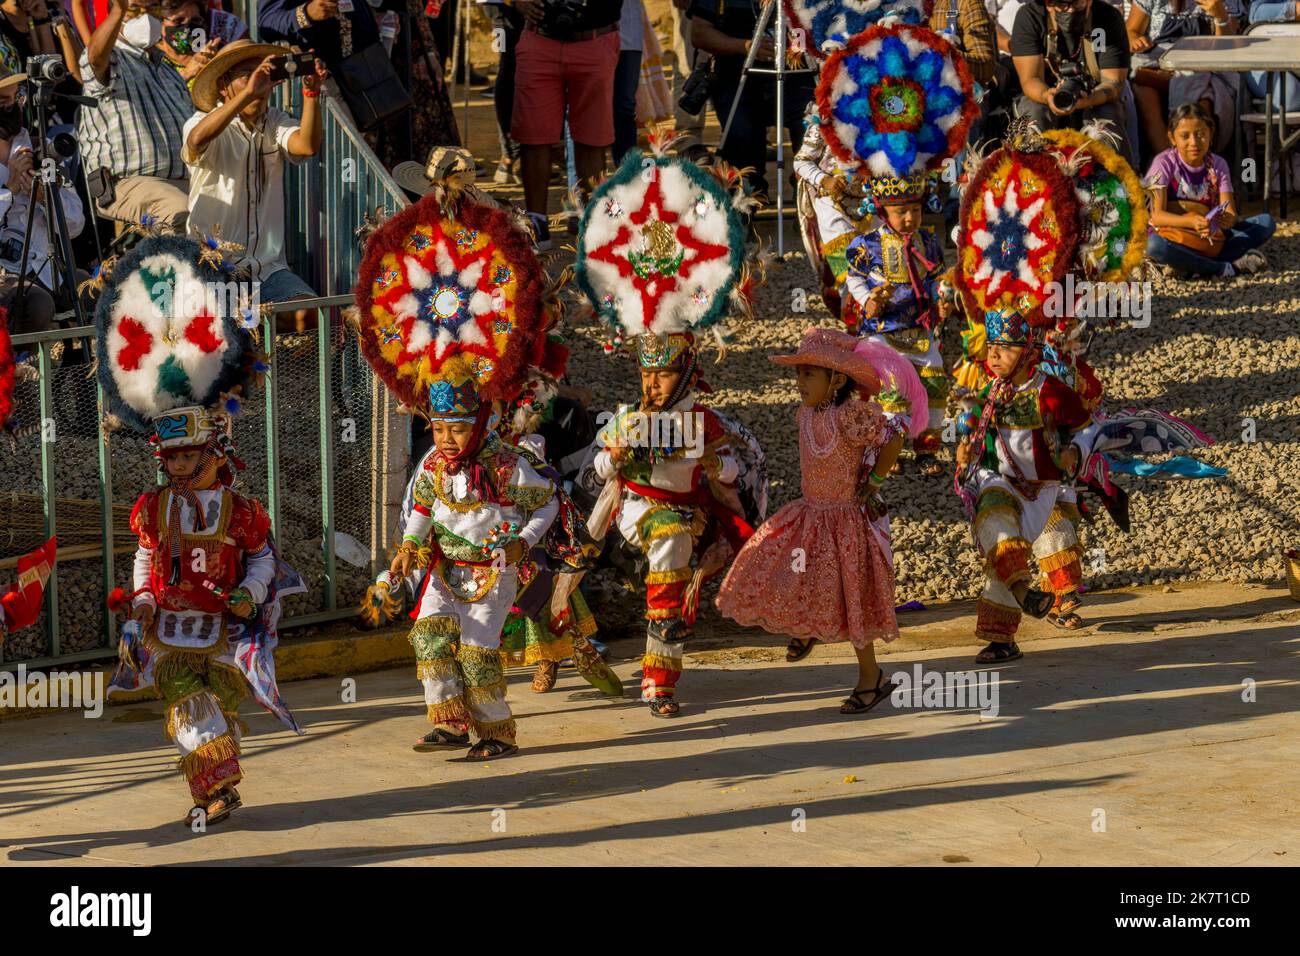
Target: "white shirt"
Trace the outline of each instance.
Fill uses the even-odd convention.
[[[305,157],[292,157],[287,150],[290,137],[301,127],[297,120],[281,110],[269,107],[258,129],[251,129],[242,117],[237,117],[196,157],[187,144],[192,129],[209,114],[196,112],[184,126],[185,145],[181,153],[190,174],[189,207],[189,234],[201,238],[219,228],[221,239],[244,245],[246,251],[232,262],[238,267],[250,265],[253,280],[261,279],[288,267],[284,250],[285,217],[284,206],[284,161],[299,162]]]
[[[8,163],[0,164],[0,244],[7,238],[17,242],[19,251],[14,256],[20,255],[22,243],[30,206],[31,195],[16,195],[6,186],[9,176]],[[45,208],[43,201],[35,207],[26,272],[35,274],[48,289],[52,282]],[[61,186],[60,192],[70,238],[79,235],[85,225],[84,209],[74,189]],[[20,129],[10,141],[10,157],[21,151],[34,152],[27,129]],[[0,261],[0,270],[15,274],[20,271],[17,261]],[[32,171],[36,181],[40,181],[41,170],[35,166]]]

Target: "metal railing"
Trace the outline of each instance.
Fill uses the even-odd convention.
[[[250,397],[235,425],[235,447],[248,466],[239,478],[239,490],[266,503],[280,555],[302,575],[309,592],[287,598],[281,628],[309,625],[350,617],[377,571],[392,537],[410,453],[406,419],[396,414],[396,404],[361,358],[356,338],[342,318],[342,309],[353,302],[350,294],[271,305],[272,312],[316,310],[316,327],[300,334],[275,333],[275,315],[264,317],[259,339],[270,368],[262,394]],[[21,662],[29,668],[109,657],[115,653],[118,621],[107,611],[106,596],[114,585],[129,586],[136,543],[124,520],[136,498],[158,479],[148,440],[125,429],[110,433],[100,427],[106,415],[105,397],[87,362],[69,361],[69,351],[94,336],[92,327],[15,335],[16,352],[34,352],[37,378],[17,384],[15,416],[22,427],[11,441],[0,443],[0,510],[0,555],[20,555],[52,535],[60,535],[60,560],[49,580],[41,618],[34,627],[10,634],[0,651],[0,668]],[[339,543],[368,556],[360,565],[339,560]],[[20,509],[33,514],[19,521]]]

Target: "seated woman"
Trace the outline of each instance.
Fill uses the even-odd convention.
[[[1256,249],[1272,236],[1276,224],[1266,213],[1239,220],[1235,207],[1231,176],[1224,159],[1210,150],[1215,128],[1214,121],[1199,104],[1191,103],[1178,107],[1169,119],[1168,138],[1173,146],[1156,156],[1146,176],[1151,199],[1150,232],[1147,249],[1149,259],[1166,267],[1166,273],[1180,272],[1195,276],[1214,277],[1256,273],[1268,263]]]

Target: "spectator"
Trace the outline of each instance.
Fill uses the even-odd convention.
[[[674,110],[675,131],[683,136],[681,143],[682,150],[689,155],[690,151],[702,149],[701,137],[704,126],[703,114],[695,116],[681,109],[678,103],[683,93],[685,83],[696,65],[697,54],[691,40],[692,29],[690,11],[692,0],[672,0],[674,66],[671,92]]]
[[[0,0],[0,34],[12,49],[24,67],[30,55],[60,52],[52,28],[52,18],[44,0]]]
[[[1268,264],[1257,249],[1271,237],[1276,225],[1267,213],[1237,220],[1231,175],[1223,158],[1211,152],[1215,122],[1198,103],[1187,103],[1175,109],[1167,125],[1170,148],[1156,156],[1146,176],[1152,202],[1147,253],[1151,260],[1166,267],[1166,273],[1179,272],[1202,277],[1229,277],[1239,274],[1253,274]],[[1223,207],[1217,217],[1208,214],[1219,206]]]
[[[935,0],[929,23],[931,29],[941,33],[949,29],[950,13],[956,10],[952,25],[958,44],[974,79],[987,88],[994,82],[997,64],[997,49],[995,29],[989,13],[980,0]]]
[[[613,162],[617,165],[626,153],[637,144],[638,133],[637,110],[637,91],[641,76],[641,64],[643,52],[643,17],[642,0],[623,0],[622,16],[619,24],[620,52],[614,75],[613,106],[614,140],[612,150]]]
[[[559,8],[553,0],[516,0],[514,6],[527,21],[517,52],[515,101],[512,119],[512,134],[521,146],[525,202],[541,251],[551,247],[547,214],[552,145],[562,142],[566,110],[574,151],[574,162],[580,187],[587,193],[604,168],[604,152],[613,142],[613,83],[620,43],[617,33],[624,0],[609,0],[583,5],[573,17],[556,17]]]
[[[196,236],[219,234],[220,238],[243,245],[244,251],[232,261],[236,267],[248,270],[251,281],[258,282],[261,301],[276,302],[313,297],[315,291],[289,269],[285,258],[284,161],[298,162],[319,152],[323,134],[319,102],[325,70],[318,60],[316,74],[303,77],[304,105],[301,123],[281,110],[268,107],[277,61],[287,49],[244,39],[230,43],[207,62],[196,76],[192,90],[197,111],[186,123],[184,157],[191,174],[189,231]],[[310,315],[305,310],[296,316],[300,329]]]
[[[693,0],[690,12],[692,23],[692,40],[697,50],[713,55],[710,96],[719,124],[724,126],[740,88],[742,68],[750,48],[761,5],[774,0]],[[768,129],[775,121],[775,80],[770,74],[751,74],[746,78],[728,135],[718,148],[719,156],[735,167],[753,169],[747,181],[752,192],[765,197],[768,191],[766,175],[768,138]],[[802,124],[806,109],[813,96],[813,76],[805,73],[785,77],[784,122],[792,144],[800,144],[803,138]],[[775,55],[775,43],[770,31],[758,40],[757,65],[770,68]]]
[[[81,108],[78,115],[78,137],[91,195],[104,216],[133,224],[148,214],[163,232],[183,233],[188,212],[188,177],[181,155],[184,124],[194,109],[188,88],[178,72],[166,61],[158,45],[165,24],[142,10],[128,8],[130,0],[112,0],[107,16],[93,36],[80,64],[85,95],[98,99],[99,109]],[[167,26],[185,22],[183,13],[167,19]]]
[[[287,43],[312,52],[324,62],[328,70],[337,73],[340,62],[346,57],[379,42],[378,27],[368,2],[354,2],[351,12],[340,13],[338,0],[311,0],[305,3],[296,3],[292,0],[258,0],[257,28],[260,39],[275,43]]]
[[[1131,59],[1123,15],[1104,0],[1035,0],[1024,4],[1017,13],[1009,46],[1022,91],[1016,105],[1017,115],[1027,117],[1042,130],[1066,127],[1077,129],[1094,120],[1108,121],[1119,138],[1121,151],[1132,163],[1135,155],[1127,134],[1127,126],[1122,101]],[[1054,101],[1064,78],[1073,76],[1084,90],[1074,103],[1064,106]]]
[[[50,291],[53,287],[52,263],[45,212],[41,196],[41,177],[34,167],[34,155],[30,135],[23,125],[23,110],[18,101],[19,88],[26,78],[25,74],[4,72],[0,67],[0,305],[9,310],[9,328],[15,334],[50,329],[54,323],[55,303]],[[85,221],[83,208],[74,188],[59,186],[70,238],[80,233]],[[29,215],[33,218],[26,264],[21,263],[23,242]],[[26,273],[24,301],[21,307],[16,304],[19,276]]]
[[[524,19],[520,13],[503,0],[485,4],[484,9],[490,20],[497,42],[499,58],[493,93],[500,148],[500,158],[493,178],[498,185],[519,181],[519,144],[511,137],[511,130],[516,78],[516,52],[524,27]]]
[[[178,71],[187,84],[191,85],[200,70],[219,50],[223,43],[222,37],[208,37],[209,20],[199,0],[163,0],[161,8],[165,24],[159,46],[165,57]]]
[[[1132,83],[1141,133],[1151,156],[1164,149],[1167,139],[1159,136],[1170,113],[1184,103],[1199,101],[1207,113],[1217,117],[1215,149],[1227,148],[1235,122],[1239,83],[1237,74],[1200,72],[1175,73],[1160,68],[1159,60],[1177,38],[1184,35],[1231,35],[1236,33],[1243,14],[1238,0],[1135,0],[1130,10],[1126,26],[1132,57]]]
[[[1010,56],[1010,41],[1016,15],[1024,4],[1024,0],[985,0],[986,9],[993,21],[996,37],[997,50],[1002,54]]]
[[[435,146],[457,146],[461,141],[439,50],[428,16],[424,15],[424,0],[384,0],[389,10],[395,7],[406,11],[402,29],[410,29],[409,39],[399,37],[392,51],[392,64],[403,85],[415,92],[410,108],[399,113],[379,129],[375,151],[385,166],[391,169],[403,161],[426,156]]]

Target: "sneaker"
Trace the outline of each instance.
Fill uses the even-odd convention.
[[[1267,267],[1267,261],[1262,254],[1257,251],[1251,250],[1232,263],[1235,272],[1239,275],[1253,275]]]
[[[501,157],[494,172],[493,181],[497,184],[503,185],[510,184],[520,184],[518,173],[518,161],[505,157]]]
[[[549,251],[553,246],[551,239],[548,221],[546,216],[530,211],[528,217],[534,233],[534,240],[537,251],[542,252]]]

